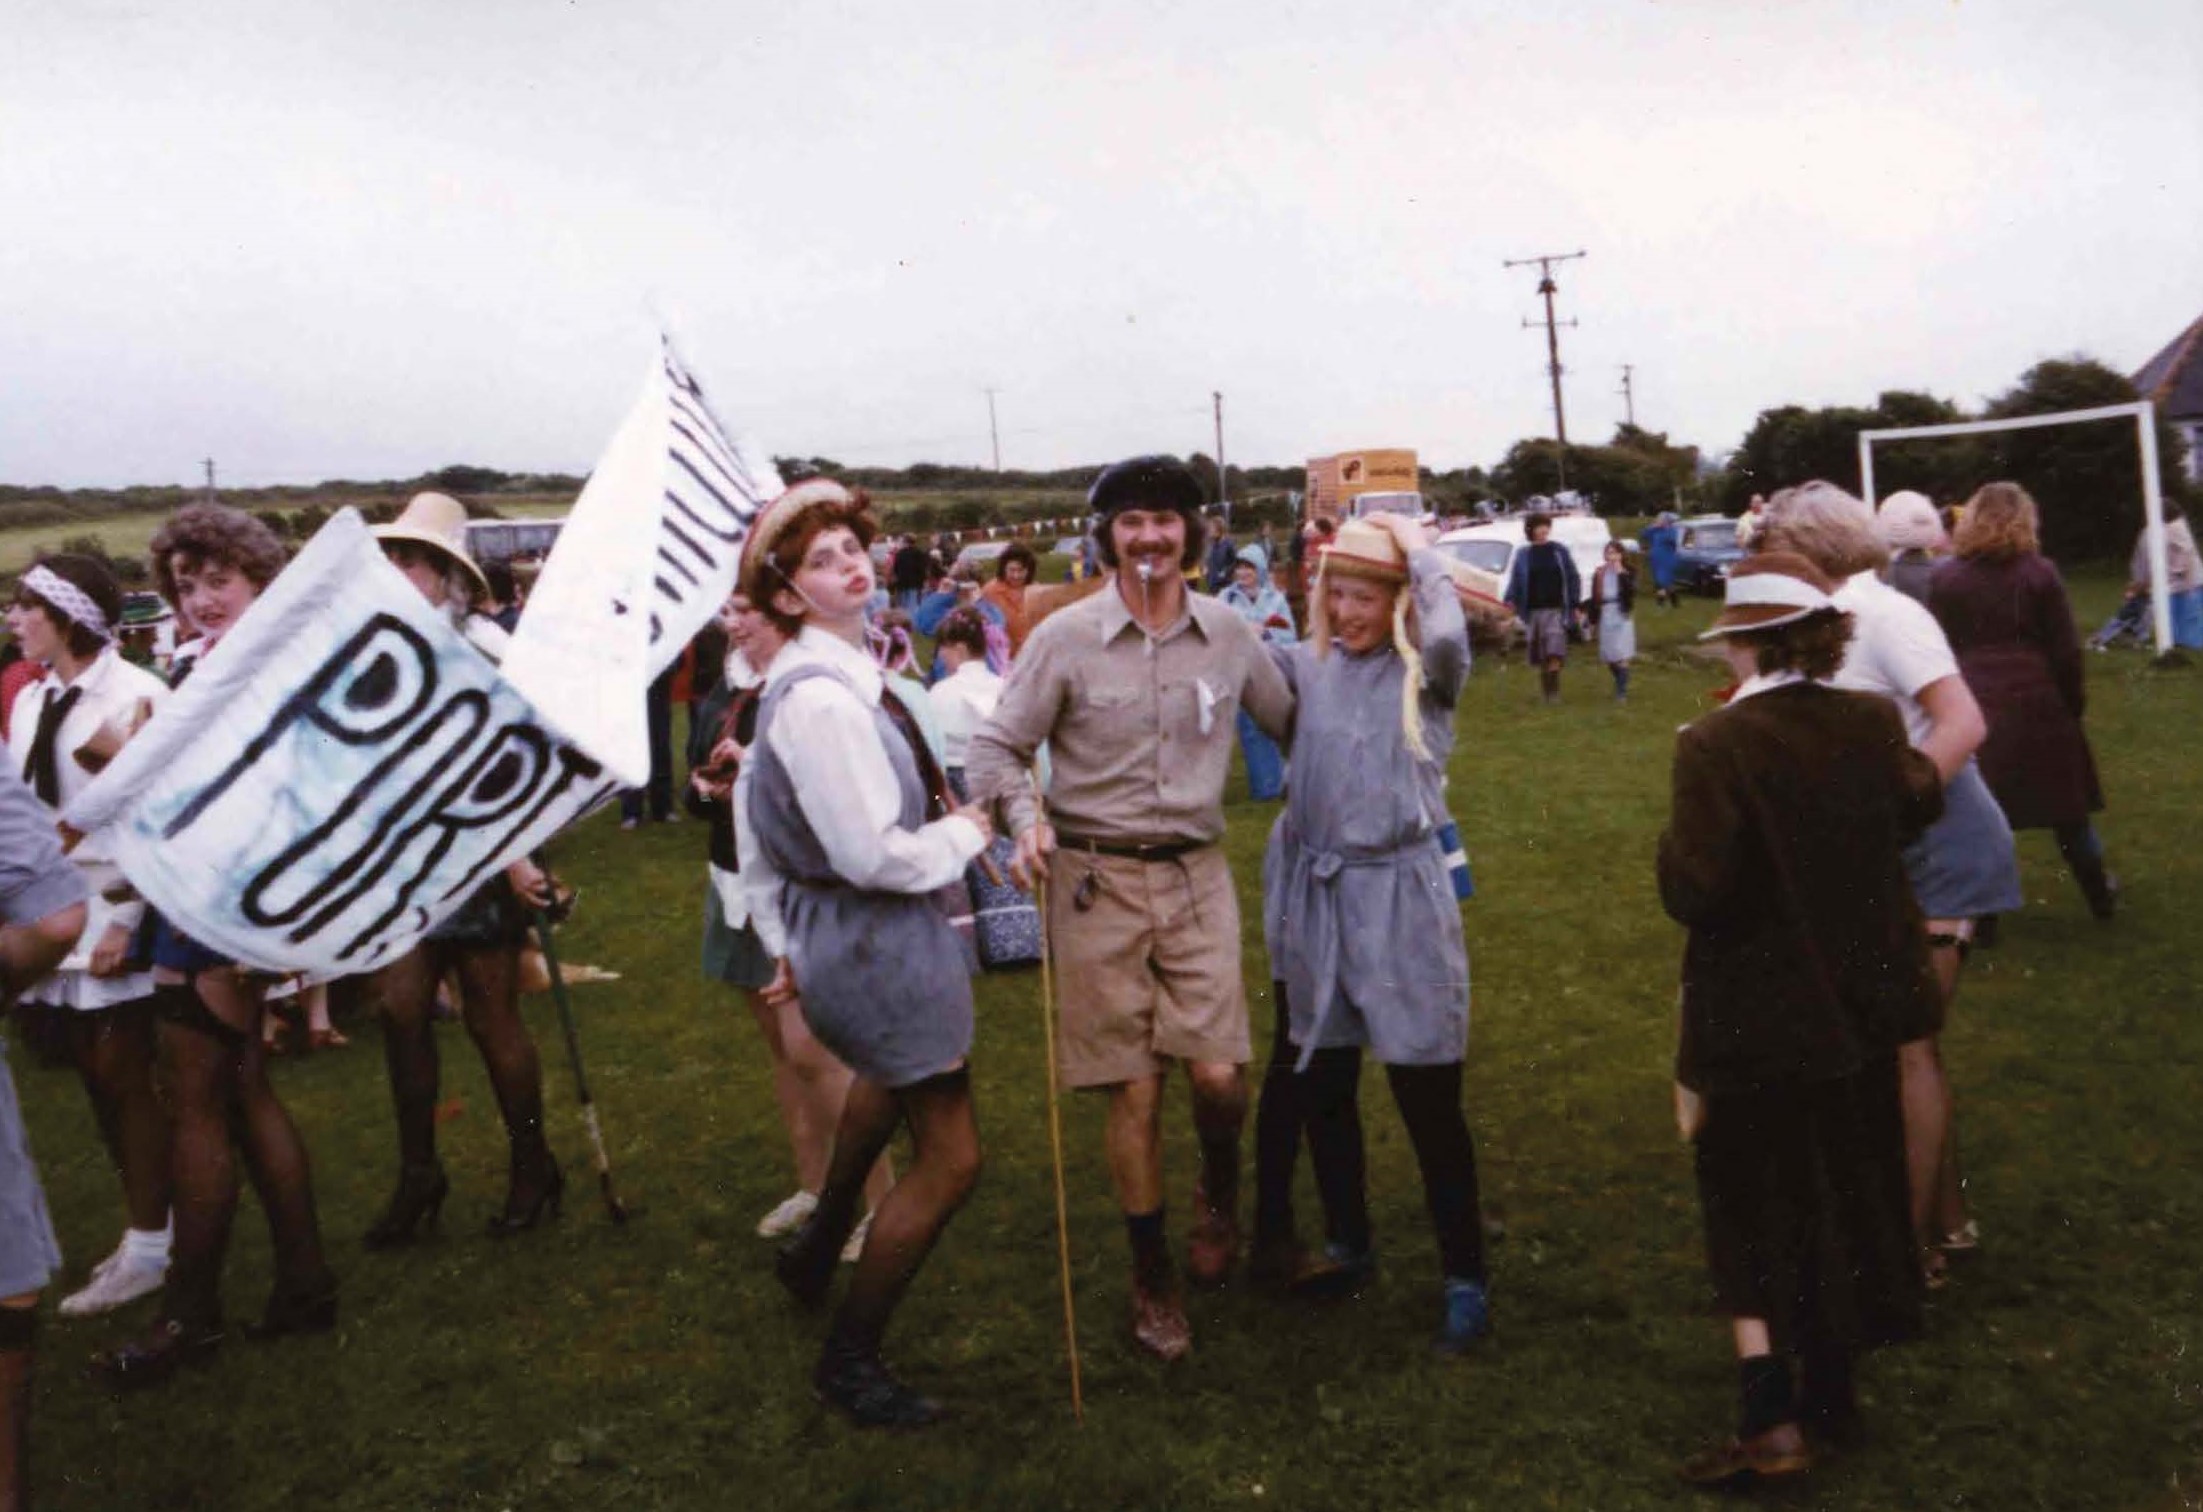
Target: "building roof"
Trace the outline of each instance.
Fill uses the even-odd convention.
[[[2203,418],[2203,318],[2197,319],[2132,376],[2137,393],[2157,404],[2166,417],[2177,419]]]

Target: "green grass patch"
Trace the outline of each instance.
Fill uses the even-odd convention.
[[[502,1196],[504,1147],[480,1065],[459,1032],[442,1030],[446,1085],[466,1109],[441,1132],[454,1187],[442,1237],[408,1252],[368,1255],[357,1244],[393,1179],[394,1135],[372,1024],[352,1048],[277,1068],[312,1151],[323,1220],[346,1290],[337,1334],[264,1346],[233,1340],[209,1367],[148,1396],[110,1401],[84,1378],[84,1358],[150,1314],[47,1328],[36,1404],[37,1494],[44,1508],[1247,1507],[1627,1508],[1688,1506],[1669,1465],[1730,1419],[1733,1379],[1724,1326],[1708,1312],[1689,1164],[1672,1131],[1668,1092],[1678,931],[1659,912],[1651,873],[1673,734],[1720,675],[1688,647],[1713,605],[1639,611],[1644,656],[1630,705],[1612,706],[1596,660],[1579,650],[1555,709],[1520,663],[1480,662],[1462,710],[1451,793],[1480,889],[1465,909],[1475,989],[1467,1094],[1489,1210],[1507,1226],[1493,1253],[1497,1338],[1464,1363],[1431,1358],[1438,1278],[1410,1152],[1374,1068],[1363,1091],[1382,1275],[1360,1302],[1310,1309],[1229,1291],[1195,1300],[1196,1355],[1168,1370],[1137,1356],[1124,1336],[1126,1247],[1102,1166],[1098,1103],[1065,1106],[1074,1278],[1085,1355],[1086,1426],[1070,1421],[1057,1284],[1037,976],[983,977],[974,1073],[989,1167],[898,1320],[890,1351],[915,1382],[950,1399],[954,1422],[920,1437],[857,1436],[820,1412],[806,1386],[821,1326],[783,1303],[751,1225],[792,1186],[761,1043],[739,1000],[697,977],[704,834],[692,824],[624,834],[601,818],[560,844],[557,864],[584,888],[565,953],[622,971],[621,983],[577,989],[585,1047],[624,1190],[648,1211],[617,1229],[595,1207],[550,1003],[528,1007],[545,1055],[554,1142],[574,1179],[563,1220],[521,1240],[493,1244],[479,1229]],[[1871,1360],[1863,1377],[1873,1445],[1817,1471],[1799,1503],[1833,1507],[2121,1508],[2194,1506],[2203,1489],[2203,1180],[2202,1043],[2192,925],[2203,874],[2190,826],[2203,810],[2203,678],[2125,654],[2091,657],[2091,725],[2111,804],[2102,826],[2127,899],[2115,924],[2093,923],[2045,835],[2021,839],[2028,906],[1971,968],[1946,1039],[1983,1252],[1933,1304],[1931,1340]],[[115,1240],[120,1201],[74,1078],[14,1061],[74,1279]],[[1241,885],[1258,1042],[1271,1012],[1260,955],[1258,857],[1272,810],[1238,801],[1228,839]],[[233,1314],[251,1316],[269,1284],[265,1229],[246,1201],[226,1280]],[[1175,1225],[1182,1226],[1194,1169],[1182,1093],[1174,1092],[1167,1144]],[[2088,623],[2110,610],[2116,582],[2088,577],[2076,591]],[[1303,1166],[1303,1228],[1317,1212]]]

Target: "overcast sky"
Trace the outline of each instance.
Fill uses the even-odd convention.
[[[378,0],[373,4],[0,0],[0,481],[92,486],[196,481],[205,455],[235,484],[403,476],[461,460],[516,471],[586,471],[639,386],[662,312],[729,422],[773,451],[876,464],[988,461],[986,388],[997,388],[1004,464],[1037,468],[1212,446],[1209,392],[1224,391],[1228,456],[1272,464],[1353,446],[1412,445],[1437,467],[1484,463],[1552,424],[1535,275],[1504,258],[1587,249],[1559,270],[1570,438],[1604,441],[1621,418],[1620,365],[1634,364],[1638,422],[1718,452],[1772,404],[1868,403],[1884,387],[1923,388],[1972,406],[2043,357],[2084,351],[2129,372],[2203,311],[2203,5],[2194,0],[1796,0],[1787,4],[1226,0],[1063,6],[1039,0],[755,4],[753,0]]]

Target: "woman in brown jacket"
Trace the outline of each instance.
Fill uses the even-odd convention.
[[[2084,661],[2073,614],[2057,568],[2039,552],[2037,505],[2018,483],[1988,483],[1970,499],[1954,539],[1955,557],[1937,567],[1930,580],[1929,607],[1945,630],[1966,681],[1987,717],[1988,733],[1978,757],[1982,772],[2014,830],[2050,828],[2094,915],[2108,920],[2116,909],[2117,881],[2109,872],[2090,815],[2105,806],[2096,768],[2081,722],[2085,709]]]
[[[1673,767],[1673,811],[1658,854],[1663,906],[1690,931],[1683,964],[1676,1098],[1679,1127],[1692,1142],[1712,1277],[1739,1356],[1742,1408],[1737,1437],[1686,1460],[1680,1473],[1694,1484],[1725,1485],[1797,1475],[1812,1463],[1806,1429],[1842,1442],[1858,1430],[1850,1373],[1856,1352],[1918,1335],[1922,1288],[1909,1209],[1896,1051],[1937,1011],[1923,921],[1907,880],[1901,850],[1940,813],[1942,788],[1934,765],[1912,747],[1889,701],[1829,687],[1851,633],[1851,619],[1829,600],[1830,582],[1804,558],[1772,552],[1737,564],[1728,583],[1728,604],[1713,630],[1741,681],[1729,704],[1681,731]]]

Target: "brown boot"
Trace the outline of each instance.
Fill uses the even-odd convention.
[[[1797,1423],[1782,1423],[1748,1438],[1735,1438],[1691,1455],[1678,1468],[1678,1476],[1688,1484],[1707,1489],[1736,1490],[1799,1476],[1812,1467],[1812,1455]]]
[[[1190,1237],[1187,1259],[1187,1274],[1197,1287],[1219,1287],[1227,1280],[1238,1256],[1240,1235],[1235,1213],[1220,1211],[1210,1205],[1204,1188],[1197,1184],[1194,1196],[1195,1220]]]
[[[1146,1352],[1165,1362],[1175,1361],[1190,1353],[1192,1346],[1191,1332],[1182,1301],[1174,1292],[1151,1291],[1135,1279],[1133,1288],[1131,1324],[1134,1341]]]

